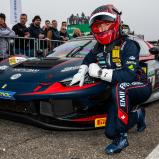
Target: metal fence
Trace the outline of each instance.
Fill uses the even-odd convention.
[[[0,59],[3,59],[13,55],[25,55],[29,57],[47,56],[54,48],[64,43],[64,41],[55,40],[43,39],[28,38],[20,37],[0,37]]]

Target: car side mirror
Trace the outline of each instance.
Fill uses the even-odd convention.
[[[153,47],[149,49],[149,50],[152,55],[159,55],[159,47]]]

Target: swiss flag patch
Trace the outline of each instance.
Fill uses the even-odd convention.
[[[124,112],[122,110],[118,110],[118,116],[121,121],[126,125],[128,124],[128,115]]]

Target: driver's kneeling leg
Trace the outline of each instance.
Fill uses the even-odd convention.
[[[114,86],[112,90],[112,103],[113,104],[109,105],[108,112],[107,121],[106,123],[105,134],[108,138],[114,140],[111,144],[106,147],[105,152],[109,154],[111,154],[119,152],[130,144],[128,144],[127,135],[124,134],[126,134],[129,128],[138,123],[141,125],[139,125],[141,128],[144,123],[139,120],[142,113],[132,112],[133,105],[134,106],[143,102],[149,98],[151,90],[148,84],[144,84],[139,82],[133,83],[121,83]],[[144,125],[143,130],[145,127]],[[143,93],[147,92],[146,93],[146,94]],[[144,119],[143,117],[142,120]]]

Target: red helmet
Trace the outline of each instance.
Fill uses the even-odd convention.
[[[102,44],[108,44],[115,40],[119,35],[119,28],[121,24],[121,21],[120,17],[121,13],[112,5],[104,5],[99,7],[92,12],[89,23],[90,26],[93,34],[98,42]]]

